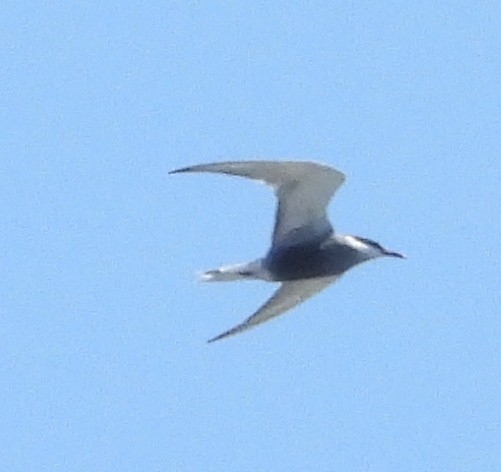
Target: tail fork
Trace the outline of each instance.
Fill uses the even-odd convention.
[[[267,273],[263,268],[260,260],[254,262],[222,267],[217,269],[207,271],[198,274],[199,280],[205,282],[218,282],[242,280],[253,280],[260,279],[269,280]]]

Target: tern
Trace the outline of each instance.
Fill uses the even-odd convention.
[[[292,161],[260,161],[225,162],[197,165],[174,170],[170,174],[199,172],[228,174],[260,181],[272,187],[278,200],[271,246],[265,256],[249,263],[230,265],[201,273],[201,280],[211,282],[245,280],[261,280],[280,283],[279,287],[268,301],[243,322],[208,341],[210,343],[242,332],[282,314],[316,294],[335,281],[348,270],[363,262],[385,256],[403,258],[402,254],[386,249],[371,239],[350,235],[342,235],[335,232],[326,214],[327,207],[332,197],[346,179],[343,173],[327,165],[312,162]]]

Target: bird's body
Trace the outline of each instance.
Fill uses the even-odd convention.
[[[355,265],[366,260],[363,254],[345,243],[342,236],[333,235],[322,241],[307,242],[285,247],[272,247],[264,260],[265,267],[269,270],[274,280],[281,281],[298,280],[319,277],[338,276]]]
[[[278,199],[278,206],[272,244],[265,257],[252,262],[224,267],[202,273],[200,278],[205,281],[263,280],[281,283],[280,289],[255,313],[242,323],[209,341],[210,342],[238,333],[278,315],[309,298],[333,282],[349,269],[362,262],[382,256],[404,257],[397,253],[388,251],[372,240],[353,236],[345,236],[335,233],[326,215],[326,208],[332,196],[345,180],[345,175],[328,166],[310,162],[272,161],[239,161],[199,165],[176,170],[170,173],[195,172],[206,172],[230,174],[262,181],[272,186]]]

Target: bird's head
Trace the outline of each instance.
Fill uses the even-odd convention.
[[[348,245],[359,252],[365,255],[367,259],[371,259],[384,256],[394,257],[401,258],[407,258],[400,253],[388,250],[383,247],[378,243],[370,239],[357,236],[346,236],[345,240]]]

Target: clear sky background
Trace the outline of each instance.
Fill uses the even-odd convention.
[[[501,106],[501,3],[493,1],[278,2],[5,2],[1,8],[0,156],[0,471],[332,471],[481,472],[501,470],[501,316],[500,304]],[[316,159],[344,171],[348,178],[329,210],[338,231],[370,237],[409,256],[408,260],[381,260],[356,268],[335,285],[287,315],[237,337],[207,346],[206,340],[243,320],[272,294],[274,285],[257,282],[203,285],[196,282],[194,272],[263,256],[269,243],[275,204],[271,190],[249,181],[209,175],[167,175],[170,170],[195,163],[254,158]]]

